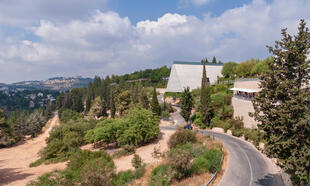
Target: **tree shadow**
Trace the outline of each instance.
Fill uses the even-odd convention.
[[[9,184],[14,181],[21,180],[22,180],[28,177],[29,176],[33,175],[34,174],[25,173],[21,173],[21,171],[16,171],[16,169],[14,168],[3,168],[5,169],[0,169],[0,185],[5,184]]]
[[[264,178],[259,179],[255,182],[257,185],[268,186],[283,186],[284,184],[282,180],[282,178],[280,174],[268,174],[263,177]]]

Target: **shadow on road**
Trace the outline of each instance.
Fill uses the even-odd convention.
[[[257,185],[268,186],[283,186],[278,184],[278,183],[282,183],[282,179],[280,174],[268,174],[263,177],[264,178],[259,179],[255,182]]]
[[[16,171],[16,169],[12,168],[3,168],[5,169],[0,169],[0,185],[5,184],[9,184],[14,181],[21,180],[22,180],[29,176],[31,176],[34,174],[24,173],[20,173],[20,171]]]

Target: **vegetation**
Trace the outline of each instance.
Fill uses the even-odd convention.
[[[309,124],[310,120],[309,115],[310,108],[309,99],[310,62],[308,58],[310,47],[310,33],[304,20],[301,20],[296,37],[287,34],[286,28],[282,30],[282,39],[276,42],[275,47],[268,47],[270,52],[274,55],[274,60],[267,62],[269,71],[261,76],[261,85],[262,89],[258,96],[254,99],[255,119],[260,122],[259,129],[263,130],[266,143],[265,149],[268,156],[278,158],[278,162],[286,171],[292,175],[292,178],[296,185],[310,184],[310,173],[309,164],[310,144],[309,137],[310,129]]]
[[[185,179],[194,175],[202,174],[208,172],[213,173],[217,171],[221,170],[222,156],[223,155],[222,146],[213,142],[210,138],[207,137],[189,130],[184,130],[183,128],[179,128],[171,137],[169,141],[169,145],[170,149],[165,158],[165,163],[160,165],[154,169],[151,174],[150,185],[170,185],[172,181],[179,181]]]
[[[235,76],[235,68],[239,65],[235,62],[228,62],[226,63],[225,63],[222,69],[222,75],[226,78],[228,78],[233,79]]]
[[[155,115],[160,116],[161,116],[161,108],[158,101],[157,94],[155,87],[154,88],[152,95],[152,100],[151,105],[152,111]]]
[[[205,126],[209,126],[212,116],[211,98],[210,85],[209,79],[207,78],[206,71],[205,62],[203,65],[203,71],[201,88],[200,101],[199,112],[200,110],[201,115],[202,116],[198,118],[201,120],[195,122],[198,124],[203,128],[205,128]]]
[[[180,102],[181,102],[181,113],[180,113],[183,118],[184,118],[186,122],[188,122],[190,118],[192,109],[193,107],[193,100],[189,87],[185,88],[182,94]]]
[[[109,143],[117,142],[118,145],[122,146],[126,145],[130,145],[137,146],[142,144],[147,143],[156,138],[159,133],[159,122],[158,118],[153,116],[152,112],[145,109],[135,108],[129,112],[127,116],[123,118],[111,119],[106,119],[98,123],[96,127],[92,130],[88,131],[85,137],[86,140],[91,143],[102,141]]]
[[[189,130],[184,130],[186,129],[179,128],[170,138],[168,142],[168,144],[170,148],[174,148],[180,145],[183,145],[187,143],[187,142],[196,143],[197,139],[196,138],[196,133],[193,132]]]

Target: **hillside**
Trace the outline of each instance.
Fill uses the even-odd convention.
[[[73,89],[71,88],[76,88],[87,87],[88,83],[92,81],[92,79],[90,78],[84,78],[79,76],[77,77],[67,77],[69,78],[61,77],[56,77],[41,81],[25,81],[9,84],[5,84],[1,83],[0,86],[0,90],[4,90],[2,91],[8,90],[12,91],[29,90],[39,90],[44,89],[60,91],[65,91]]]

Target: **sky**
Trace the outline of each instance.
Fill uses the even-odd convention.
[[[310,0],[304,0],[166,0],[26,0],[0,0],[0,83],[9,83],[28,80],[44,80],[51,77],[62,76],[67,77],[76,76],[93,77],[97,75],[103,77],[107,75],[128,73],[149,68],[156,68],[165,65],[170,66],[174,60],[187,61],[199,61],[206,56],[210,61],[214,55],[223,62],[233,61],[240,62],[252,58],[262,59],[271,55],[265,45],[274,45],[275,41],[281,39],[281,28],[288,28],[289,34],[296,34],[300,19],[305,19],[310,25]]]

